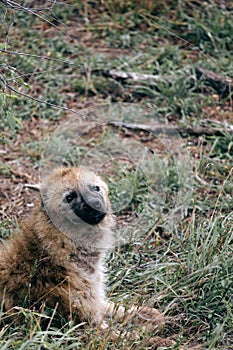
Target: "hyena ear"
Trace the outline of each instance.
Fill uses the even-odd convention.
[[[35,185],[31,184],[25,184],[25,187],[31,189],[35,191],[40,192],[40,187],[41,189],[40,184],[33,184]]]

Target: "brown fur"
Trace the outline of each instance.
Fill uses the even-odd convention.
[[[82,168],[65,168],[56,170],[40,184],[40,189],[43,200],[41,204],[36,207],[32,216],[21,225],[21,230],[12,238],[2,243],[0,247],[0,301],[4,306],[4,311],[10,311],[16,306],[33,307],[37,308],[43,303],[53,308],[58,304],[58,311],[68,320],[73,319],[77,322],[84,321],[93,323],[97,325],[103,325],[104,320],[115,313],[115,304],[108,303],[105,293],[104,261],[107,251],[112,247],[112,229],[114,225],[114,220],[108,198],[108,189],[106,184],[97,176]],[[62,202],[63,195],[67,191],[74,190],[79,194],[85,195],[90,190],[86,188],[88,184],[98,185],[101,189],[106,212],[104,219],[96,225],[90,225],[79,220],[76,222],[77,217],[73,218],[71,210],[67,210],[67,204]],[[116,313],[116,318],[121,321],[128,321],[133,318],[139,313],[143,323],[149,319],[154,318],[153,322],[157,325],[164,322],[162,315],[157,310],[146,308],[132,308],[126,312],[121,306]]]

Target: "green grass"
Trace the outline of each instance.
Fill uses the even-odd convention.
[[[232,134],[224,122],[232,123],[232,97],[229,92],[223,96],[206,81],[196,76],[196,68],[201,67],[233,79],[232,40],[233,27],[231,1],[223,2],[224,8],[216,1],[130,1],[103,1],[98,5],[90,1],[54,3],[52,8],[38,12],[46,21],[27,12],[7,8],[7,2],[0,3],[1,38],[0,49],[6,49],[12,53],[1,52],[0,80],[1,138],[2,147],[0,172],[5,182],[4,193],[15,200],[15,185],[26,181],[10,170],[17,168],[27,173],[29,166],[36,178],[46,162],[46,153],[53,152],[55,162],[61,163],[63,157],[71,165],[81,162],[99,166],[110,186],[110,197],[117,214],[119,226],[116,247],[110,255],[107,262],[109,272],[108,293],[111,300],[128,305],[134,303],[159,307],[167,317],[167,324],[160,337],[174,339],[174,345],[162,349],[184,349],[199,343],[203,349],[230,349],[233,341],[233,306],[232,301],[233,287],[232,246],[233,229],[232,202],[233,184],[232,164],[233,146]],[[32,311],[21,308],[18,312],[26,319],[21,325],[8,324],[0,329],[0,349],[7,349],[149,349],[149,334],[143,334],[135,341],[121,337],[113,344],[107,334],[100,336],[92,327],[84,332],[80,325],[68,324],[51,310]],[[166,124],[187,127],[201,126],[203,119],[213,119],[212,125],[223,132],[222,136],[209,136],[178,138],[185,157],[177,157],[176,147],[169,149],[166,138],[104,126],[85,133],[77,143],[64,147],[64,135],[52,134],[58,124],[77,117],[73,112],[100,103],[111,106],[115,103],[130,103],[133,111],[124,107],[128,120],[148,123],[151,117]],[[159,78],[157,82],[116,79],[105,73],[112,69],[127,72],[155,75]],[[0,237],[5,238],[14,232],[17,213],[9,208],[1,224]],[[107,109],[93,108],[101,124]],[[148,107],[150,112],[144,119],[140,119],[139,106]],[[79,129],[71,128],[71,134],[65,134],[66,141],[79,135]],[[126,152],[125,144],[133,147],[134,153]],[[35,2],[25,1],[24,6],[35,6]],[[53,143],[47,144],[51,134],[55,135]],[[49,322],[44,329],[42,319]],[[16,91],[8,90],[6,83]],[[3,193],[0,200],[6,201]]]

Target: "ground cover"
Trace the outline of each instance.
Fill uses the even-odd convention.
[[[151,342],[152,335],[142,331],[136,342],[129,336],[112,343],[108,334],[102,339],[93,328],[83,334],[82,328],[68,324],[58,316],[46,310],[51,320],[46,330],[42,330],[39,321],[46,316],[30,310],[20,309],[25,317],[25,324],[20,326],[8,325],[0,330],[1,349],[87,349],[130,348],[147,349],[154,348],[177,349],[199,348],[204,349],[230,349],[233,343],[232,320],[233,269],[232,264],[232,179],[233,134],[232,130],[233,26],[231,1],[149,1],[144,4],[140,1],[112,1],[99,2],[81,1],[54,2],[38,1],[15,2],[0,1],[1,37],[0,47],[1,161],[1,238],[11,235],[22,219],[31,212],[38,197],[23,187],[25,182],[37,182],[41,166],[41,155],[48,152],[48,141],[60,125],[85,115],[95,115],[95,123],[69,150],[68,164],[75,164],[78,159],[91,165],[96,159],[110,187],[111,201],[115,203],[119,233],[116,248],[110,255],[107,263],[109,272],[109,295],[112,300],[128,305],[132,302],[159,307],[167,318],[167,327]],[[123,109],[126,116],[123,125],[111,125],[101,117],[115,106]],[[179,131],[175,136],[167,135],[171,126]],[[162,124],[166,132],[157,133],[157,126]],[[105,104],[102,115],[100,104]],[[111,157],[103,157],[108,151]],[[125,149],[131,149],[126,155]]]

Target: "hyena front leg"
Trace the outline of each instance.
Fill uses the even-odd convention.
[[[119,323],[124,326],[130,323],[134,324],[147,330],[153,332],[162,330],[165,324],[165,318],[162,313],[155,309],[150,307],[142,306],[138,306],[134,305],[127,309],[123,306],[119,306],[112,302],[109,302],[106,306],[105,312],[105,316],[112,319],[114,323],[115,322]]]

